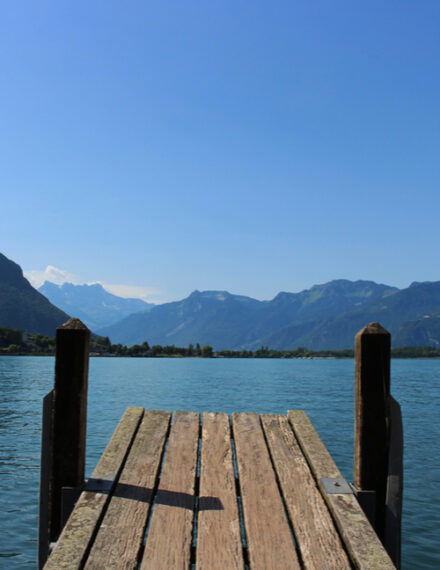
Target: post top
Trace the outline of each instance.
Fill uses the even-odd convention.
[[[76,318],[70,318],[69,320],[58,327],[57,326],[57,330],[64,330],[68,329],[73,330],[89,330],[88,328],[80,319]]]
[[[371,334],[386,335],[390,336],[390,333],[377,322],[374,322],[367,324],[364,328],[359,331],[356,336],[361,335],[369,335]]]

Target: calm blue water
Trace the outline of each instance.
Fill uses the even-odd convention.
[[[156,409],[184,410],[251,411],[283,413],[288,409],[305,409],[347,479],[352,479],[353,416],[353,387],[354,365],[352,360],[316,360],[142,359],[116,359],[92,358],[90,363],[87,473],[91,472],[125,408],[131,404]],[[54,359],[49,357],[0,357],[0,568],[35,568],[36,562],[41,410],[42,398],[53,386]],[[440,361],[414,360],[392,360],[392,393],[402,406],[405,437],[405,477],[403,539],[403,569],[440,568],[440,410]]]

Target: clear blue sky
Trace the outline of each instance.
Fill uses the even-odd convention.
[[[415,280],[440,280],[440,2],[390,1],[244,2],[240,1],[124,2],[9,1],[2,2],[0,22],[0,251],[29,271],[54,266],[74,275],[77,281],[136,286],[156,291],[153,300],[181,299],[193,290],[220,289],[268,300],[281,290],[296,291],[336,278],[369,279],[403,287]]]

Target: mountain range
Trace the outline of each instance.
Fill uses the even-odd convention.
[[[197,343],[213,345],[214,349],[253,350],[263,346],[280,350],[294,349],[300,346],[315,350],[352,348],[355,333],[369,322],[378,321],[391,333],[393,346],[440,346],[440,282],[414,282],[405,290],[369,281],[334,280],[297,293],[281,292],[268,302],[223,291],[195,291],[183,300],[152,306],[138,299],[124,299],[108,293],[101,285],[56,285],[47,282],[37,291],[27,281],[18,265],[0,253],[0,326],[7,326],[54,336],[56,327],[67,320],[69,315],[81,318],[96,333],[110,338],[113,343],[130,345],[143,343],[184,346]]]
[[[404,290],[368,281],[335,280],[298,293],[280,292],[272,301],[259,301],[246,296],[233,295],[225,291],[195,291],[183,300],[156,306],[149,313],[134,314],[109,327],[96,331],[102,335],[109,336],[113,342],[130,345],[148,340],[150,344],[185,346],[190,343],[211,344],[215,349],[252,350],[265,346],[280,350],[303,346],[313,350],[353,348],[354,334],[369,322],[378,321],[392,333],[392,346],[411,345],[420,346],[427,345],[440,346],[440,282],[424,283],[414,283]]]
[[[99,284],[85,285],[76,285],[69,283],[59,285],[46,281],[38,290],[54,304],[64,311],[80,319],[93,331],[110,325],[133,313],[149,310],[153,305],[140,299],[119,297],[108,292]]]

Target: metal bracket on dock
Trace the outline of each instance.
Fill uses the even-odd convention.
[[[105,493],[109,493],[114,485],[116,476],[113,474],[100,478],[90,478],[86,481],[84,487],[83,485],[83,490],[89,492]]]
[[[322,488],[327,494],[354,494],[369,521],[373,526],[375,525],[376,497],[376,492],[368,490],[358,490],[352,483],[348,483],[344,478],[321,478],[320,481]]]
[[[324,491],[328,494],[353,494],[353,490],[349,483],[343,478],[321,478],[320,482]]]

